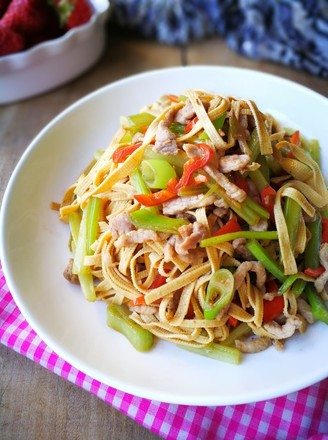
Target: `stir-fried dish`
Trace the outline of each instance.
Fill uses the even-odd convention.
[[[325,286],[328,276],[328,192],[320,168],[320,154],[318,142],[305,140],[301,132],[283,128],[272,117],[261,112],[253,101],[223,96],[202,90],[188,90],[183,96],[167,95],[133,115],[121,118],[119,128],[107,149],[96,153],[93,161],[66,192],[59,207],[59,218],[70,225],[72,258],[63,275],[72,282],[79,283],[86,299],[90,301],[101,300],[107,302],[107,324],[125,334],[138,350],[145,351],[153,345],[154,336],[170,341],[198,353],[235,363],[239,362],[241,352],[255,353],[274,345],[279,351],[295,333],[303,333],[316,319],[328,323]]]

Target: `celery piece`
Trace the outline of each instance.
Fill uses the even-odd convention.
[[[143,159],[158,159],[167,161],[170,164],[175,167],[176,167],[177,172],[181,174],[183,169],[184,164],[187,162],[188,158],[185,152],[181,150],[176,154],[172,154],[164,155],[153,150],[151,145],[150,145],[146,147],[143,155]]]
[[[260,164],[260,168],[259,169],[264,177],[269,183],[270,179],[270,171],[266,158],[266,156],[259,155],[257,158],[256,162]]]
[[[92,302],[96,301],[96,296],[93,277],[91,271],[89,267],[87,267],[85,272],[81,273],[78,274],[79,281],[80,283],[81,289],[86,300]]]
[[[247,240],[246,247],[257,260],[263,264],[266,269],[270,273],[283,283],[286,279],[286,277],[282,270],[279,266],[270,256],[267,252],[256,239]]]
[[[321,242],[322,224],[320,215],[318,214],[315,220],[306,223],[306,227],[307,227],[311,235],[311,237],[305,249],[304,256],[304,260],[305,268],[310,268],[315,269],[320,266],[319,253],[320,246]]]
[[[240,352],[237,348],[226,346],[222,344],[212,342],[208,345],[203,347],[196,347],[178,344],[179,347],[191,352],[197,354],[217,360],[237,365],[240,364],[241,356]]]
[[[154,159],[142,160],[140,167],[143,179],[149,188],[159,189],[163,189],[167,188],[167,184],[171,179],[176,177],[176,173],[172,165],[165,160]]]
[[[74,244],[76,245],[77,244],[80,227],[81,221],[81,212],[79,211],[75,211],[70,214],[69,213],[68,219],[70,230]]]
[[[279,162],[277,162],[273,156],[269,155],[267,155],[266,158],[267,163],[269,167],[270,171],[274,176],[278,176],[280,175],[282,171],[282,167],[280,166]]]
[[[283,294],[289,290],[297,279],[298,279],[299,274],[292,274],[294,275],[289,275],[280,287],[278,291],[278,294]]]
[[[142,177],[141,171],[137,168],[131,173],[130,178],[132,184],[136,190],[137,194],[151,194],[151,191],[146,184]],[[154,214],[158,214],[159,210],[157,206],[153,206],[153,207],[144,208],[146,209]]]
[[[157,215],[150,211],[145,208],[130,213],[130,217],[131,221],[136,228],[148,229],[160,232],[172,234],[177,234],[179,227],[189,224],[189,222],[183,219],[177,218],[172,218],[161,215]]]
[[[297,298],[302,294],[308,282],[303,279],[299,278],[293,283],[292,287],[292,291],[293,295]]]
[[[260,219],[260,216],[245,203],[245,200],[241,205],[241,209],[236,206],[231,204],[226,200],[227,203],[234,212],[251,226],[253,226],[257,224]]]
[[[220,235],[207,238],[200,241],[200,247],[214,246],[218,244],[237,239],[242,238],[249,239],[272,240],[278,240],[278,235],[277,231],[252,231],[246,230],[248,231],[240,231],[228,233]]]
[[[94,154],[95,161],[96,160],[98,161],[100,159],[104,152],[104,150],[96,150]]]
[[[179,135],[184,135],[185,133],[185,125],[176,122],[172,122],[170,126],[170,129],[174,134]]]
[[[143,194],[149,194],[152,192],[151,191],[147,186],[145,182],[142,177],[141,171],[138,169],[136,169],[131,173],[130,178],[132,184],[138,193]]]
[[[154,343],[154,339],[153,334],[148,331],[132,320],[130,319],[128,310],[125,306],[116,304],[112,304],[108,305],[107,310],[107,325],[122,334],[128,339],[135,349],[142,352],[149,351],[152,347]]]
[[[123,144],[127,144],[132,143],[134,133],[128,129],[124,129],[126,130],[124,134],[120,140],[120,143]]]
[[[257,213],[247,206],[245,202],[241,203],[236,202],[229,197],[227,197],[225,190],[217,184],[206,182],[205,185],[211,190],[215,193],[221,198],[223,198],[230,208],[240,217],[247,222],[250,226],[257,224],[260,219],[260,217]]]
[[[327,306],[321,298],[316,291],[313,286],[308,283],[306,287],[304,292],[306,296],[306,298],[311,307],[311,310],[314,318],[327,324],[328,324],[328,310]]]
[[[308,141],[310,152],[312,158],[319,166],[320,168],[321,164],[320,149],[320,148],[318,140],[314,139]]]
[[[133,124],[133,129],[140,129],[151,124],[151,123],[155,118],[155,116],[150,114],[151,113],[143,112],[141,113],[140,113],[128,116],[128,118]]]
[[[217,118],[213,120],[212,119],[212,124],[213,124],[216,130],[217,130],[221,129],[225,121],[226,116],[226,112],[225,112]],[[204,131],[204,132],[200,134],[198,138],[202,140],[204,140],[209,139],[209,138],[208,134]]]
[[[260,170],[261,169],[256,169],[258,170],[250,171],[248,174],[251,180],[252,180],[256,187],[259,192],[261,193],[263,189],[270,185],[269,184],[268,180],[266,179]]]
[[[270,217],[270,213],[259,204],[248,196],[247,196],[244,202],[248,207],[265,219],[269,219]]]
[[[287,197],[285,201],[284,210],[284,214],[287,228],[290,242],[291,248],[294,251],[296,241],[301,217],[301,208],[299,204],[291,198]]]
[[[241,322],[238,326],[231,331],[229,335],[222,343],[226,346],[234,346],[236,340],[244,337],[251,333],[251,329],[246,322]]]
[[[257,130],[255,127],[252,132],[249,140],[248,145],[252,152],[251,156],[251,160],[250,163],[253,163],[257,158],[260,153],[260,142]]]
[[[101,203],[101,199],[96,197],[90,197],[87,206],[87,236],[86,251],[88,255],[94,254],[91,248],[92,245],[95,241],[97,237],[98,233],[98,224],[100,212]]]
[[[87,207],[83,211],[79,231],[78,238],[76,243],[76,247],[74,259],[74,267],[77,274],[86,273],[89,268],[84,265],[84,258],[87,254]]]
[[[191,186],[186,186],[181,188],[178,192],[179,196],[192,196],[202,194],[204,194],[204,198],[207,197],[208,197],[207,192],[207,187],[204,185],[199,185],[195,186],[193,185],[189,185]]]
[[[99,215],[100,209],[101,200],[94,197],[90,197],[84,210],[83,209],[82,217],[80,225],[78,237],[76,243],[76,247],[74,261],[74,266],[77,274],[83,273],[87,273],[88,267],[84,266],[84,257],[87,255],[91,255],[93,251],[92,251],[90,247],[95,240],[97,235]]]
[[[211,277],[208,284],[206,292],[206,296],[204,304],[204,317],[206,320],[210,320],[214,319],[222,309],[224,307],[231,301],[234,291],[234,276],[228,269],[222,268],[216,271]]]

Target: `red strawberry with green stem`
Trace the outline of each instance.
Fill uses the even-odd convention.
[[[93,13],[93,10],[88,0],[47,0],[55,6],[59,15],[61,24],[65,30],[71,29],[86,23],[89,21]]]

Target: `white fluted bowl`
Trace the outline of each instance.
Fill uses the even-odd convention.
[[[109,14],[109,0],[90,0],[95,11],[89,22],[71,30],[58,38],[41,43],[25,51],[0,57],[0,104],[7,104],[37,95],[55,88],[69,81],[83,73],[98,61],[104,49],[106,43],[105,24]]]

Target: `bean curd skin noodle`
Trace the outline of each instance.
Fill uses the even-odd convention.
[[[86,299],[90,301],[100,300],[108,303],[108,325],[129,336],[129,324],[142,331],[138,344],[131,341],[141,351],[151,348],[153,336],[178,344],[202,354],[212,356],[214,350],[226,350],[226,360],[238,364],[240,352],[252,353],[261,351],[273,345],[280,351],[285,342],[296,333],[302,333],[318,319],[328,324],[325,286],[327,278],[327,216],[328,192],[320,168],[320,154],[318,142],[304,139],[301,127],[296,130],[284,128],[271,116],[263,113],[252,100],[220,95],[207,90],[186,90],[183,95],[165,95],[136,114],[120,118],[119,127],[110,144],[104,151],[97,151],[92,161],[65,193],[59,208],[59,219],[69,224],[72,258],[64,274],[68,280],[79,284]],[[121,315],[126,317],[126,323],[120,321]],[[148,343],[143,343],[146,334]]]

